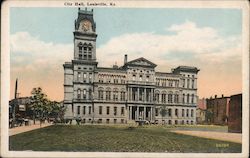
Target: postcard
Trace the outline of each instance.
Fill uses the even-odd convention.
[[[1,157],[8,157],[243,157],[248,157],[249,153],[249,6],[248,1],[229,0],[225,1],[126,1],[66,1],[16,1],[2,2],[1,33]]]

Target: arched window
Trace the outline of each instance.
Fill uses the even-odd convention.
[[[113,91],[113,99],[114,101],[118,101],[118,89],[115,88]]]
[[[111,90],[112,89],[108,88],[106,90],[106,100],[111,100]]]
[[[126,94],[124,89],[122,89],[121,92],[120,100],[123,101],[125,101],[125,94]]]
[[[92,97],[92,89],[89,89],[89,98],[91,101]]]
[[[161,95],[162,99],[162,103],[166,103],[166,92],[164,92],[166,91],[162,92],[162,97]]]
[[[88,45],[85,43],[83,45],[83,59],[85,59],[86,61],[87,57]]]
[[[88,59],[92,59],[92,52],[93,48],[92,44],[89,44],[88,47],[88,51],[87,49],[88,55]]]
[[[83,59],[83,46],[81,42],[78,44],[79,54],[79,59]]]
[[[156,91],[155,94],[155,101],[158,102],[159,102],[159,91]]]
[[[98,91],[98,98],[99,100],[103,100],[103,88],[99,88]]]
[[[179,102],[179,96],[180,95],[176,94],[174,96],[174,102],[177,103]]]
[[[168,103],[172,103],[173,102],[172,93],[171,91],[168,95]]]

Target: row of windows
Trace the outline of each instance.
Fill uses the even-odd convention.
[[[79,59],[82,59],[87,60],[88,59],[92,59],[92,52],[93,46],[90,44],[85,44],[87,43],[82,44],[81,41],[78,46],[79,52]]]
[[[190,79],[187,79],[187,82],[185,79],[181,79],[183,80],[183,88],[186,88],[191,89],[189,88],[194,89],[194,80],[192,79],[190,84]],[[190,86],[191,83],[191,88]]]
[[[115,91],[113,91],[113,99],[114,101],[118,101],[119,100],[118,95],[119,92],[120,94],[120,101],[125,101],[125,94],[127,94],[123,91],[121,92]],[[98,91],[98,99],[100,100],[104,100],[104,91],[101,89],[99,90]],[[105,92],[106,96],[105,98],[107,101],[111,100],[111,90],[106,90]]]
[[[189,113],[189,109],[186,109],[186,116],[185,113],[185,109],[183,109],[180,111],[178,110],[180,109],[175,109],[174,114],[176,117],[179,117],[179,112],[181,113],[181,117],[190,117],[188,116],[193,117],[194,115],[194,111],[192,108],[190,111],[190,115]],[[166,116],[171,117],[172,117],[172,109],[167,109],[166,112]],[[155,111],[155,116],[159,116],[160,113],[161,115],[161,110],[163,109],[156,108]]]
[[[88,95],[88,98],[91,99],[92,99],[93,95],[92,93],[92,89],[89,89],[87,92],[87,89],[82,89],[84,90],[78,89],[77,92],[77,99],[87,99],[87,95]]]
[[[162,120],[162,123],[165,124],[173,125],[174,123],[176,125],[181,124],[184,125],[185,124],[189,124],[193,125],[194,123],[194,121],[192,120],[190,121],[188,120],[184,121],[186,120],[181,120],[180,124],[179,122],[178,120],[174,120],[174,122],[171,121],[173,120],[167,120],[169,121],[165,120]],[[155,120],[156,123],[158,123],[158,120]]]
[[[106,119],[106,122],[105,119],[99,119],[98,118],[97,123],[104,123],[104,120],[106,124],[112,123],[111,122],[111,120],[113,120],[113,122],[115,125],[118,121],[118,119],[110,119]],[[92,119],[91,118],[87,120],[88,119],[83,118],[85,119],[82,119],[81,123],[92,123]],[[125,120],[123,119],[122,118],[120,122],[122,123],[125,123]]]
[[[92,107],[90,106],[83,106],[83,109],[82,114],[84,115],[89,114],[89,116],[92,112],[91,109],[92,111]],[[82,106],[77,106],[77,114],[80,115],[81,107]],[[87,112],[87,110],[88,110],[88,111]]]
[[[91,84],[92,80],[92,73],[88,73],[84,72],[85,73],[77,72],[77,81],[84,81],[82,82],[86,83],[88,77],[88,80]]]
[[[138,77],[138,81],[144,81],[148,82],[150,79],[150,75],[146,75],[144,78],[142,74],[141,73]],[[135,81],[137,80],[137,78],[136,74],[133,74],[132,76],[132,80]]]
[[[113,107],[113,115],[116,116],[118,112],[116,111],[118,110],[117,107]],[[99,106],[99,115],[102,115],[103,113],[103,107],[101,106]],[[108,105],[106,108],[106,115],[110,115],[110,108]],[[124,108],[125,107],[121,107],[121,114],[123,117],[125,113]]]
[[[156,85],[158,86],[162,86],[167,87],[165,86],[172,87],[179,87],[179,80],[174,80],[162,79],[158,79],[157,77],[156,81]]]

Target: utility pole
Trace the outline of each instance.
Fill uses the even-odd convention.
[[[12,109],[12,119],[13,119],[12,123],[12,127],[14,127],[15,122],[16,124],[15,112],[16,114],[15,109],[18,103],[17,98],[18,92],[17,94],[18,82],[18,77],[16,80],[15,87],[15,91],[13,104]]]

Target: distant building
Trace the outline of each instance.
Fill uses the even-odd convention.
[[[30,105],[28,105],[30,102],[30,97],[21,97],[19,98],[10,100],[9,103],[9,116],[12,117],[13,115],[12,116],[13,112],[13,111],[15,107],[15,115],[18,117],[23,118],[29,115],[30,109],[28,106]]]
[[[224,97],[222,94],[222,97],[218,98],[217,99],[217,95],[215,95],[215,98],[213,98],[207,99],[207,107],[206,120],[209,124],[226,125],[228,121],[228,113],[229,103],[230,97]]]
[[[199,108],[197,108],[196,111],[196,120],[197,124],[204,124],[206,121],[206,110]]]
[[[96,24],[93,18],[93,11],[83,10],[79,9],[77,19],[75,20],[74,43],[74,59],[64,64],[64,104],[67,108],[64,118],[71,119],[81,118],[83,123],[89,123],[93,122],[109,124],[110,123],[121,123],[134,122],[140,120],[147,120],[151,122],[163,122],[167,124],[196,124],[197,92],[197,75],[199,71],[196,67],[182,66],[175,68],[170,72],[157,72],[155,69],[157,65],[150,61],[142,57],[128,62],[126,54],[124,58],[124,64],[120,67],[116,65],[112,67],[99,67],[96,57],[96,42],[97,38],[96,29]],[[164,107],[167,111],[167,115],[163,117],[159,113]]]
[[[198,99],[197,109],[198,108],[203,110],[207,109],[207,104],[206,106],[207,102],[207,99],[205,98],[201,98],[203,99]]]
[[[228,127],[228,131],[231,132],[236,132],[241,133],[242,131],[242,94],[238,94],[236,95],[232,95],[230,98],[229,106],[229,110]]]

